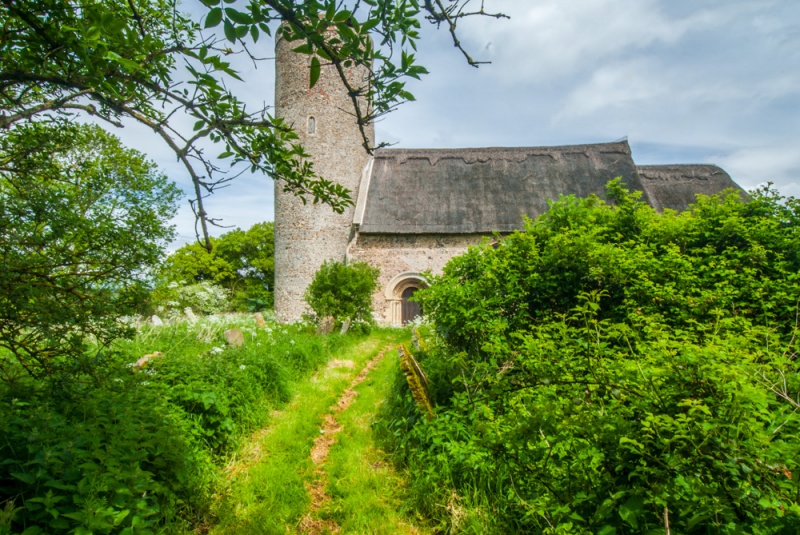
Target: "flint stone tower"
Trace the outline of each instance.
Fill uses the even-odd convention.
[[[351,198],[355,202],[362,173],[371,158],[363,146],[363,138],[355,117],[352,101],[340,80],[337,71],[323,59],[320,77],[313,88],[309,88],[311,56],[291,51],[301,42],[288,43],[279,36],[276,41],[276,78],[275,101],[276,115],[293,127],[299,136],[299,141],[310,155],[319,176],[342,185],[351,192]],[[305,307],[303,295],[321,264],[327,260],[343,261],[351,235],[355,207],[351,206],[339,215],[326,204],[305,204],[291,193],[283,193],[283,185],[276,180],[274,193],[275,205],[275,314],[279,322],[292,322],[300,319]],[[348,78],[354,87],[361,87],[367,82],[367,69],[354,67],[346,68]],[[370,125],[365,128],[370,146],[374,146],[374,127]]]

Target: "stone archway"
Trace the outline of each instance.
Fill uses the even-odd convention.
[[[396,326],[400,326],[406,323],[422,313],[418,303],[411,302],[409,299],[418,289],[427,287],[427,282],[421,274],[416,272],[405,272],[393,278],[386,287],[385,295],[388,306],[386,316],[390,325]]]

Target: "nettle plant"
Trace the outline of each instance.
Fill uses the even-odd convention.
[[[438,343],[420,356],[431,380],[437,418],[420,419],[404,395],[404,416],[394,418],[392,443],[399,458],[411,465],[420,505],[455,530],[469,528],[484,532],[583,533],[796,533],[800,528],[800,420],[798,301],[800,297],[800,202],[766,189],[755,191],[745,203],[737,193],[699,199],[689,212],[658,214],[615,182],[608,185],[613,207],[596,198],[561,198],[540,218],[493,246],[478,247],[453,260],[421,295]],[[460,518],[441,514],[452,511],[460,504]]]

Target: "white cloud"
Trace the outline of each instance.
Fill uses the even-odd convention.
[[[500,79],[506,83],[522,82],[541,85],[558,81],[561,77],[590,70],[609,59],[632,54],[647,49],[656,44],[671,45],[677,42],[689,32],[703,30],[723,24],[728,17],[711,10],[694,11],[683,17],[671,17],[664,13],[663,2],[656,0],[638,0],[634,2],[622,0],[544,0],[535,2],[496,2],[497,7],[511,16],[511,20],[498,22],[486,20],[475,21],[465,26],[466,40],[475,49],[487,48]]]
[[[717,157],[719,164],[728,171],[731,176],[736,177],[740,184],[747,189],[751,189],[767,182],[772,182],[779,191],[785,195],[800,196],[800,152],[797,148],[800,144],[800,138],[774,146],[746,147]]]

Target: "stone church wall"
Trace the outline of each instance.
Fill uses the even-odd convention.
[[[438,275],[450,259],[467,251],[468,247],[479,244],[487,236],[478,234],[382,235],[367,235],[359,234],[348,250],[348,260],[366,262],[380,270],[379,289],[373,297],[373,308],[384,324],[399,324],[398,310],[400,295],[404,289],[410,286],[418,287],[422,275],[426,270]]]
[[[276,115],[294,128],[302,145],[311,156],[317,174],[325,179],[339,183],[351,191],[352,198],[356,200],[362,172],[370,157],[363,147],[364,139],[354,117],[352,101],[334,68],[323,61],[319,79],[313,88],[309,88],[311,57],[291,51],[299,42],[288,43],[278,38],[276,48],[276,76],[275,107]],[[275,180],[275,311],[278,321],[285,322],[300,320],[305,309],[304,292],[321,264],[327,260],[343,261],[350,236],[354,210],[352,206],[339,215],[325,204],[313,204],[310,195],[305,203],[293,193],[284,191],[284,182]],[[351,82],[358,86],[366,83],[368,69],[351,67],[345,70]],[[374,145],[374,127],[370,125],[364,129],[369,142]]]

